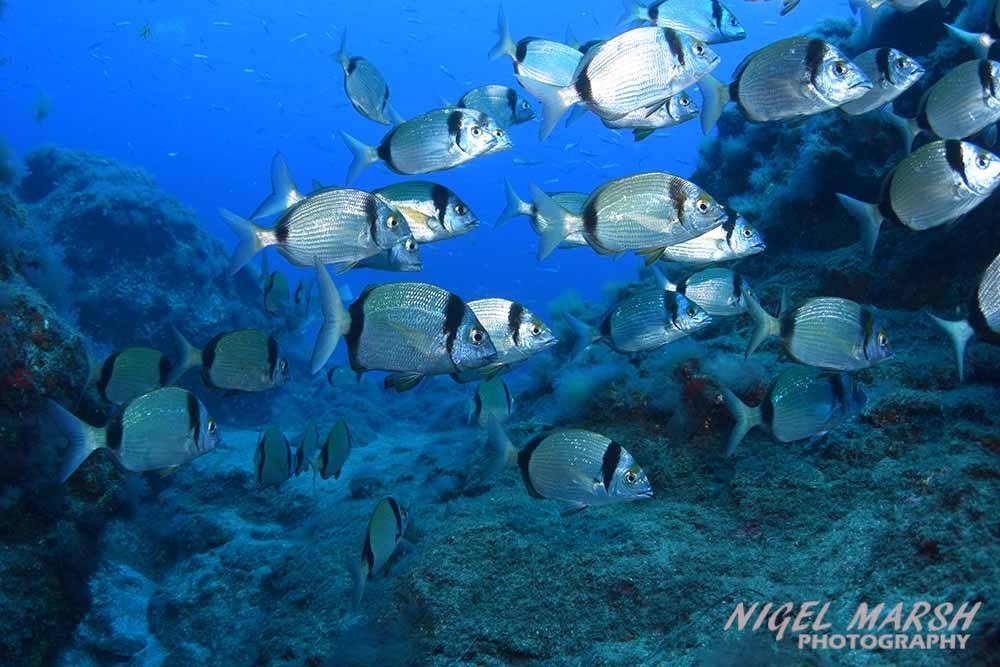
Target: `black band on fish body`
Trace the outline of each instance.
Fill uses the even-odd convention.
[[[506,399],[507,405],[507,413],[508,415],[512,414],[513,406],[513,398],[508,387],[505,382],[501,381],[502,387],[503,387]]]
[[[365,321],[365,302],[376,286],[370,286],[365,289],[357,300],[349,306],[350,324],[347,333],[343,336],[347,347],[349,362],[353,371],[360,372],[367,370],[358,363],[358,347],[360,338],[363,332]]]
[[[369,525],[369,529],[366,533],[362,554],[362,558],[363,564],[367,567],[366,578],[372,575],[374,567],[374,554],[371,546],[370,527]]]
[[[507,104],[513,114],[516,114],[517,108],[518,95],[516,90],[508,87],[506,91],[506,98]]]
[[[989,60],[984,59],[979,61],[977,71],[981,88],[984,98],[991,97],[996,97],[995,83],[992,74],[992,68]]]
[[[196,396],[193,393],[187,392],[187,408],[189,423],[188,430],[193,436],[196,451],[201,450],[201,426],[200,405]]]
[[[105,443],[108,448],[116,452],[120,450],[123,438],[123,420],[124,410],[118,410],[109,420],[105,428]]]
[[[449,357],[451,357],[454,344],[460,326],[465,314],[466,306],[465,302],[454,293],[449,293],[448,299],[445,305],[444,312],[445,320],[444,318],[443,332],[446,336],[446,347]]]
[[[345,420],[345,422],[343,422],[348,452],[351,450],[352,444],[352,435],[348,425]]]
[[[863,351],[865,358],[870,360],[868,354],[868,350],[869,344],[874,333],[874,315],[869,308],[861,307],[859,315],[859,323],[863,336]]]
[[[895,168],[886,175],[883,180],[878,199],[878,209],[883,218],[902,224],[902,223],[892,206],[891,199],[891,185],[896,172]]]
[[[592,102],[592,85],[586,70],[585,68],[579,75],[574,85],[577,93],[582,101],[586,102]]]
[[[515,346],[520,345],[520,324],[524,311],[524,306],[517,302],[511,302],[508,314],[508,329]]]
[[[541,499],[545,499],[535,488],[531,480],[529,472],[529,465],[532,454],[546,437],[544,434],[535,437],[517,454],[517,463],[522,475],[525,486],[528,493],[532,498]]]
[[[517,42],[514,59],[515,61],[515,68],[525,60],[527,54],[527,50],[530,43],[534,38],[528,37]]]
[[[655,24],[658,20],[659,12],[659,7],[662,2],[657,2],[650,5],[647,9],[647,16],[649,21]]]
[[[812,39],[807,43],[805,58],[805,65],[809,75],[811,83],[816,86],[825,54],[827,49],[827,45],[823,40],[817,39]]]
[[[257,481],[259,485],[263,479],[263,471],[266,464],[266,455],[267,449],[266,447],[267,431],[265,431],[260,438],[257,449],[256,461],[257,467],[255,471]]]
[[[978,298],[973,298],[970,305],[968,321],[969,325],[980,339],[990,344],[1000,346],[1000,332],[991,329],[985,315],[982,310]]]
[[[686,294],[686,290],[690,276],[687,276],[677,283],[675,287],[674,291],[681,294]]]
[[[380,107],[384,114],[388,108],[390,93],[388,85],[386,85],[384,93],[382,102]]]
[[[385,135],[377,148],[377,155],[383,162],[393,170],[398,172],[393,160],[391,145],[397,127],[391,130]]]
[[[398,541],[402,535],[403,521],[402,514],[396,500],[391,497],[387,497],[386,499],[394,513],[396,524],[396,541]]]
[[[448,132],[452,139],[453,143],[457,144],[459,138],[463,117],[463,112],[459,110],[450,112],[447,118],[447,124]]]
[[[450,192],[447,188],[438,184],[434,184],[431,190],[431,199],[439,221],[444,224],[449,204]]]
[[[962,142],[958,140],[945,140],[945,154],[946,160],[949,166],[961,179],[967,188],[973,190],[968,181],[965,170],[965,166],[962,153]]]
[[[206,385],[213,388],[217,388],[211,378],[211,371],[219,342],[228,333],[220,333],[211,339],[206,345],[202,353],[202,378]]]
[[[286,214],[275,224],[274,231],[275,239],[279,245],[286,243],[289,236],[289,224],[288,215]],[[273,275],[272,280],[273,282]]]
[[[773,428],[774,411],[773,396],[773,385],[760,404],[761,416],[762,420],[769,430]]]
[[[159,363],[159,381],[161,387],[166,386],[171,374],[173,367],[173,365],[167,357],[163,355],[161,355]]]
[[[588,201],[583,213],[583,219],[584,231],[589,238],[596,240],[598,221],[597,203],[596,199],[592,201]],[[537,208],[534,213],[537,217]]]
[[[780,313],[778,317],[779,321],[779,335],[782,341],[791,341],[794,335],[795,327],[796,326],[795,317],[796,311],[794,310],[785,313]]]
[[[684,221],[685,217],[684,212],[687,196],[683,180],[675,177],[670,179],[668,188],[669,196],[674,205],[678,221],[684,226]]]
[[[599,332],[604,338],[610,340],[612,333],[612,315],[614,311],[613,309],[608,311],[602,320],[599,326]]]
[[[738,301],[742,298],[743,292],[742,286],[743,282],[742,276],[735,270],[732,273],[732,291],[734,299]]]
[[[890,84],[895,84],[892,78],[892,71],[890,61],[890,57],[891,49],[887,47],[877,49],[875,57],[878,72],[881,73]]]
[[[677,322],[679,304],[676,292],[664,291],[663,290],[662,295],[664,306],[666,316],[675,328],[679,328]]]
[[[286,455],[287,468],[291,473],[292,469],[292,452],[290,444],[286,436],[283,433],[282,436],[284,442]]]
[[[369,229],[370,239],[373,243],[377,239],[378,217],[378,208],[376,198],[373,194],[366,197],[365,204],[365,215]]]
[[[482,414],[482,399],[479,391],[477,390],[474,395],[474,414],[478,420]]]
[[[115,352],[106,359],[102,365],[97,387],[99,393],[105,400],[109,400],[106,393],[107,388],[111,381],[116,361],[119,356],[120,352]]]
[[[279,349],[277,340],[272,336],[268,336],[268,364],[270,376],[273,377],[278,361],[278,357]]]
[[[729,93],[730,99],[735,103],[742,114],[747,118],[752,118],[752,117],[747,108],[743,104],[740,97],[739,87],[739,83],[742,73],[740,75],[736,76],[729,86]]]
[[[713,23],[722,33],[723,29],[722,23],[723,17],[723,8],[719,0],[711,0]]]
[[[614,475],[621,458],[622,446],[613,441],[608,444],[602,460],[602,478],[605,491],[609,494]]]
[[[847,389],[845,381],[845,375],[841,373],[830,373],[828,377],[834,397],[835,404],[839,407],[845,405],[847,400]]]
[[[347,71],[348,75],[352,74],[356,71],[358,63],[363,60],[361,57],[351,57],[348,62]]]
[[[667,45],[670,52],[682,67],[685,65],[685,57],[683,45],[679,37],[677,32],[669,28],[663,28],[663,34]]]

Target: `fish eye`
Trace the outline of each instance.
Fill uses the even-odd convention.
[[[901,70],[905,68],[907,63],[906,59],[902,57],[898,57],[896,61],[896,67]]]
[[[747,227],[743,229],[743,233],[744,237],[750,238],[752,236],[753,232],[749,227]]]
[[[540,326],[536,323],[532,325],[530,330],[532,335],[537,336],[541,334],[542,330]]]
[[[455,206],[455,210],[456,214],[460,216],[464,216],[468,211],[468,207],[460,203]]]
[[[280,370],[285,372],[288,368],[288,361],[284,358],[280,363]]]
[[[688,316],[692,318],[696,316],[697,312],[697,311],[694,305],[689,305],[686,311]]]
[[[990,161],[988,157],[982,154],[978,154],[976,161],[976,166],[980,169],[986,169],[989,165]]]
[[[412,239],[408,239],[405,243],[405,249],[410,252],[416,251],[417,247],[416,242]]]
[[[218,429],[216,423],[213,419],[209,419],[207,426],[207,430],[210,435],[215,435]]]
[[[530,106],[528,102],[526,101],[522,101],[521,105],[523,109],[525,109],[526,110],[530,108]]]
[[[486,338],[485,332],[477,328],[473,328],[470,333],[470,338],[473,344],[478,345],[482,344]]]
[[[479,137],[482,133],[482,129],[478,126],[473,126],[471,130],[472,136],[477,137]]]
[[[685,95],[680,98],[680,103],[681,105],[686,107],[690,105],[691,103],[691,99]]]
[[[836,61],[833,66],[833,70],[834,74],[838,77],[844,77],[847,73],[847,68],[846,64],[842,61]]]
[[[693,48],[694,53],[699,56],[704,55],[705,51],[704,45],[700,42],[696,42]]]
[[[889,340],[887,334],[884,332],[880,332],[877,340],[879,347],[886,348],[889,344]]]
[[[740,26],[738,21],[735,17],[731,17],[729,22],[732,27],[736,27]]]
[[[699,199],[696,205],[697,210],[701,213],[707,213],[710,207],[709,203],[703,199]]]
[[[498,138],[502,138],[504,136],[504,132],[503,130],[498,128],[494,131],[494,135]]]
[[[637,474],[631,470],[625,472],[624,478],[626,483],[630,485],[635,484],[638,479]]]
[[[398,224],[398,219],[393,215],[389,215],[386,220],[386,223],[389,229],[394,229]]]

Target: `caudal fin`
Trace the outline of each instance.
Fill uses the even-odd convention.
[[[275,154],[271,164],[271,180],[272,192],[258,207],[250,217],[250,220],[255,220],[263,217],[280,214],[302,199],[303,197],[298,190],[292,178],[286,161],[280,152]]]
[[[890,105],[886,104],[881,110],[882,117],[895,127],[899,133],[903,143],[905,151],[908,155],[912,150],[912,147],[915,137],[921,130],[915,119],[902,117],[894,112]]]
[[[339,50],[336,57],[338,61],[346,72],[348,70],[350,63],[350,59],[347,48],[347,29],[345,28],[342,34],[342,36]]]
[[[540,101],[542,106],[541,123],[539,130],[539,138],[542,142],[549,136],[560,119],[570,107],[582,101],[574,85],[560,87],[547,84],[522,76],[515,77],[523,87]]]
[[[638,0],[623,0],[623,12],[616,25],[621,26],[637,21],[644,21],[648,19],[649,14],[647,8],[641,4]]]
[[[746,359],[767,339],[780,333],[780,320],[767,313],[753,294],[746,294],[747,298],[748,311],[754,322],[754,330],[745,355]],[[782,300],[784,302],[784,296]]]
[[[179,381],[188,370],[202,365],[202,354],[200,350],[192,345],[175,326],[170,326],[177,350],[177,358],[167,382],[167,386],[175,384]]]
[[[49,420],[69,441],[60,471],[60,482],[65,483],[68,479],[93,452],[105,446],[104,430],[90,426],[66,410],[56,402],[49,400],[46,413]]]
[[[223,220],[230,228],[237,237],[237,243],[230,258],[230,274],[234,275],[240,270],[263,248],[274,243],[273,234],[270,230],[256,226],[251,222],[226,209],[220,209],[219,213]]]
[[[837,193],[836,196],[847,211],[858,223],[862,245],[868,255],[873,256],[883,218],[878,206],[858,200],[842,194]]]
[[[731,457],[739,444],[750,430],[763,424],[763,417],[759,407],[753,408],[747,405],[725,386],[720,383],[720,390],[727,406],[736,422],[729,438],[726,451],[726,457]]]
[[[944,23],[945,27],[951,35],[973,50],[977,59],[987,60],[990,49],[997,40],[987,33],[975,33],[963,30],[949,23]]]
[[[486,477],[491,478],[500,473],[503,469],[516,463],[517,451],[495,415],[489,415],[487,426],[487,441],[490,453],[490,464]]]
[[[538,216],[548,223],[541,232],[538,251],[538,260],[542,261],[579,226],[575,215],[558,204],[537,186],[531,185],[531,192]]]
[[[946,333],[950,340],[955,354],[959,379],[959,383],[964,382],[964,357],[966,348],[969,341],[975,336],[975,332],[969,323],[965,320],[954,321],[946,320],[937,317],[932,314],[928,313],[928,316]]]
[[[509,180],[505,178],[506,207],[496,221],[495,226],[500,227],[508,221],[516,217],[524,215],[531,215],[532,209],[530,205],[522,200],[514,189]]]
[[[593,327],[572,315],[566,313],[565,318],[570,326],[575,337],[572,352],[572,359],[576,359],[581,355],[601,337]]]
[[[726,106],[731,100],[729,87],[722,83],[710,74],[699,81],[697,85],[702,94],[703,103],[700,120],[703,133],[707,135],[716,124]]]
[[[314,262],[317,273],[317,282],[323,318],[321,327],[317,337],[311,360],[311,371],[314,375],[320,371],[334,351],[340,338],[349,322],[349,316],[344,308],[339,293],[325,267],[318,259]]]
[[[511,37],[508,23],[502,5],[501,5],[498,12],[497,29],[498,37],[498,41],[492,48],[489,53],[489,59],[494,60],[506,55],[515,57],[516,51],[516,47]]]
[[[589,108],[582,104],[577,104],[572,109],[567,116],[565,124],[565,127],[569,127],[585,116],[589,112]]]
[[[659,288],[665,291],[677,291],[677,285],[671,282],[657,265],[653,264],[650,269]]]
[[[407,121],[392,105],[389,105],[387,109],[389,118],[393,126],[399,125]]]
[[[376,148],[363,143],[345,132],[341,132],[344,142],[353,155],[353,159],[349,167],[345,183],[350,184],[355,180],[372,164],[379,160],[378,152]]]

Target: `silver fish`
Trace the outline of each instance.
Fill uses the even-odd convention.
[[[404,391],[414,387],[427,375],[450,374],[476,370],[496,363],[497,351],[486,330],[466,303],[456,295],[435,286],[424,283],[392,283],[369,286],[346,311],[326,269],[319,264],[317,271],[324,321],[318,336],[311,365],[313,373],[318,372],[332,353],[341,336],[345,336],[351,368],[358,374],[373,370],[381,370],[393,373],[385,379],[385,386]]]
[[[352,564],[351,571],[353,583],[353,608],[357,610],[363,596],[366,581],[382,570],[396,548],[406,530],[408,519],[408,513],[393,497],[387,497],[378,502],[367,525],[360,560]]]
[[[536,117],[536,113],[529,102],[525,99],[514,89],[507,86],[495,85],[486,85],[471,90],[461,97],[456,106],[460,108],[468,108],[478,110],[497,121],[500,126],[505,128],[530,121]]]
[[[600,254],[613,255],[633,251],[646,256],[647,264],[657,260],[669,246],[689,240],[723,224],[727,217],[726,210],[698,186],[680,177],[660,172],[647,172],[609,181],[595,189],[584,205],[582,214],[575,214],[561,207],[537,187],[532,186],[533,198],[540,216],[552,223],[542,231],[538,255],[542,260],[571,233],[580,231],[591,248]]]
[[[419,250],[419,245],[412,237],[401,241],[388,250],[382,251],[359,262],[355,266],[359,268],[367,268],[386,271],[401,272],[418,272],[422,270],[423,266]]]
[[[752,408],[741,401],[734,393],[724,386],[720,387],[726,403],[736,422],[729,440],[726,455],[731,456],[749,431],[757,427],[765,428],[776,441],[787,443],[821,437],[847,419],[861,412],[868,401],[865,394],[849,374],[796,365],[785,370],[774,379],[760,405]]]
[[[527,491],[532,498],[558,500],[569,504],[563,516],[583,510],[590,506],[599,506],[652,498],[653,492],[646,474],[629,452],[616,442],[598,433],[574,429],[559,430],[535,438],[517,452],[496,420],[490,418],[488,428],[491,447],[506,461],[516,461]]]
[[[371,120],[384,125],[394,125],[405,121],[395,110],[389,102],[390,93],[386,81],[374,64],[362,57],[350,57],[347,50],[345,29],[337,59],[344,71],[344,86],[346,94],[352,105],[358,113]]]
[[[646,138],[656,130],[672,127],[697,117],[700,110],[696,102],[685,91],[671,97],[658,109],[651,114],[642,109],[630,113],[616,120],[601,119],[605,126],[612,129],[628,128],[633,130],[634,141],[640,141]]]
[[[1000,255],[998,255],[986,269],[980,279],[977,291],[971,302],[967,319],[956,321],[950,321],[929,315],[946,333],[954,347],[960,383],[964,381],[964,360],[966,345],[974,338],[1000,347]]]
[[[660,27],[671,28],[701,40],[709,44],[729,42],[745,39],[746,33],[740,22],[730,9],[717,0],[658,0],[646,6],[635,0],[625,0],[625,11],[619,21],[620,25],[635,21],[645,21]]]
[[[821,39],[806,37],[792,37],[777,41],[750,54],[736,69],[728,87],[709,75],[698,84],[703,96],[702,129],[707,134],[716,123],[727,103],[735,102],[743,115],[751,121],[764,122],[807,116],[829,110],[860,98],[873,88],[873,84],[861,69],[835,47]]]
[[[725,268],[709,268],[693,274],[675,284],[669,281],[655,265],[652,268],[659,286],[663,289],[680,293],[703,308],[709,315],[722,317],[738,315],[747,312],[749,299],[753,295],[750,287],[744,278],[736,271]]]
[[[667,247],[662,257],[663,261],[692,265],[701,265],[724,262],[738,259],[762,252],[767,248],[763,236],[743,218],[737,216],[728,220],[724,224],[688,241]]]
[[[248,329],[221,333],[212,338],[201,351],[193,347],[178,330],[172,329],[182,351],[181,362],[175,368],[170,383],[178,381],[189,369],[200,366],[202,379],[207,386],[232,392],[255,392],[264,391],[283,385],[288,379],[288,359],[280,357],[279,344],[275,338],[258,330]]]
[[[468,205],[451,190],[438,184],[427,181],[406,181],[374,190],[373,194],[377,195],[403,214],[406,219],[414,239],[418,244],[430,243],[455,237],[470,232],[478,226],[479,220]]]
[[[524,306],[518,302],[500,298],[486,298],[468,302],[468,306],[488,333],[497,353],[497,361],[506,366],[517,364],[554,345],[558,342],[551,330],[543,321]]]
[[[142,347],[129,347],[118,351],[107,357],[100,365],[92,368],[92,379],[101,397],[113,404],[123,405],[142,395],[167,385],[172,375],[173,363],[158,350]]]
[[[478,385],[469,406],[468,423],[476,423],[482,427],[488,426],[489,420],[493,419],[502,424],[507,421],[513,412],[514,406],[514,400],[508,387],[501,377],[496,377],[489,380],[483,380]]]
[[[319,433],[315,422],[311,420],[306,426],[300,438],[299,444],[295,452],[294,461],[294,474],[298,476],[309,470],[313,463],[316,453],[319,448]]]
[[[606,312],[596,329],[568,314],[567,319],[577,337],[574,347],[573,356],[579,356],[587,348],[597,342],[603,342],[611,349],[621,354],[631,354],[650,351],[687,336],[708,326],[712,320],[711,316],[696,303],[677,292],[659,289],[651,290],[647,289],[627,297],[613,306]]]
[[[615,120],[643,108],[649,115],[659,109],[669,98],[695,83],[718,65],[719,57],[705,44],[668,28],[647,27],[630,30],[594,48],[583,58],[570,84],[559,87],[535,81],[526,77],[518,77],[519,82],[542,102],[542,118],[539,136],[543,140],[551,133],[561,116],[574,104],[582,104],[603,119]]]
[[[506,197],[507,201],[506,208],[495,223],[497,228],[514,217],[527,216],[533,230],[540,236],[549,225],[548,221],[539,216],[536,206],[524,201],[519,197],[508,179],[505,179]],[[567,192],[546,193],[561,207],[573,214],[580,215],[589,196],[587,193]],[[563,249],[586,246],[587,242],[581,229],[570,233],[557,247]]]
[[[194,394],[176,387],[168,387],[152,391],[131,401],[124,409],[112,417],[105,427],[94,427],[85,423],[54,402],[49,401],[47,416],[70,442],[60,473],[60,481],[65,482],[89,456],[99,449],[108,449],[116,463],[125,471],[136,472],[170,469],[188,462],[220,445],[221,438],[217,424],[209,415],[205,407]]]
[[[871,204],[838,193],[837,197],[851,216],[859,223],[863,245],[869,254],[873,253],[882,223],[888,218],[896,221],[917,232],[947,224],[959,219],[990,197],[1000,183],[1000,158],[974,144],[953,140],[929,142],[906,157],[888,174],[883,182],[879,202]]]
[[[276,486],[288,480],[292,474],[292,452],[286,437],[277,426],[270,426],[261,436],[255,451],[254,460],[255,478],[259,487]]]
[[[924,68],[916,61],[905,54],[895,49],[885,47],[866,51],[855,58],[854,62],[865,74],[874,86],[861,97],[841,105],[841,110],[850,115],[859,115],[880,108],[893,101],[920,79],[925,72]]]
[[[747,300],[755,328],[745,356],[749,357],[768,337],[779,336],[787,354],[800,363],[825,369],[850,371],[864,369],[885,361],[893,356],[888,335],[882,327],[873,309],[842,298],[829,297],[811,298],[796,308],[786,309],[784,302],[777,318],[767,313],[752,294]]]
[[[338,479],[350,454],[352,443],[351,433],[345,421],[341,420],[333,425],[324,442],[314,466],[314,473],[318,473],[323,480],[329,479],[331,476]]]
[[[444,108],[428,112],[396,126],[385,135],[377,147],[366,145],[345,132],[341,133],[345,143],[352,153],[353,159],[348,171],[347,183],[353,182],[371,164],[382,160],[395,173],[409,175],[423,174],[452,168],[482,156],[510,149],[513,145],[508,134],[496,121],[479,111],[471,109]]]
[[[489,54],[490,59],[494,60],[508,54],[513,61],[515,74],[550,85],[565,86],[570,84],[583,55],[579,50],[568,45],[553,41],[531,37],[523,38],[515,44],[511,36],[508,24],[501,5],[498,15],[498,41]]]

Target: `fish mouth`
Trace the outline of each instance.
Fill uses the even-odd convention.
[[[849,90],[852,91],[860,89],[865,91],[873,89],[874,85],[871,81],[863,80],[856,83],[849,87]]]

